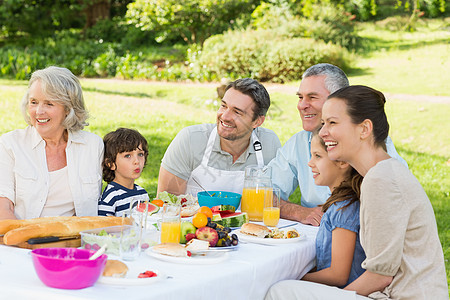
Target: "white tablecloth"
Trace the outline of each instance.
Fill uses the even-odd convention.
[[[263,299],[270,286],[280,280],[300,278],[315,265],[315,238],[318,228],[299,224],[296,228],[308,237],[300,242],[281,245],[263,245],[241,242],[237,251],[230,252],[227,260],[216,264],[206,265],[185,265],[166,262],[158,260],[143,253],[136,261],[126,262],[129,266],[139,266],[143,271],[157,269],[172,277],[153,284],[142,286],[117,286],[98,283],[91,287],[79,290],[65,290],[46,287],[39,279],[34,270],[29,250],[5,246],[0,246],[0,281],[1,285],[0,298],[35,299],[151,299],[239,299]]]

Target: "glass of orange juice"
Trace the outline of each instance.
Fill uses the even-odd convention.
[[[241,202],[241,211],[247,212],[250,221],[263,221],[263,211],[265,195],[269,189],[265,187],[244,187]]]
[[[162,217],[161,224],[161,243],[180,243],[180,231],[181,231],[180,227],[181,223],[180,218],[181,205],[172,205],[166,203],[163,207]]]
[[[264,198],[263,221],[266,226],[273,227],[277,227],[280,217],[280,188],[271,188],[266,191]]]

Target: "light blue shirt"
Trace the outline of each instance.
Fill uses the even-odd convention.
[[[344,200],[331,205],[322,217],[321,222],[316,239],[316,259],[317,271],[331,267],[332,239],[332,231],[337,228],[341,228],[349,230],[356,233],[356,240],[352,264],[348,280],[344,286],[349,284],[360,276],[365,271],[361,266],[362,262],[366,259],[365,253],[360,243],[359,235],[360,227],[360,221],[359,217],[360,203],[359,201],[354,202],[347,207],[343,208],[345,206],[349,203],[349,200]]]
[[[327,200],[331,193],[328,187],[315,185],[311,169],[307,164],[311,158],[310,149],[310,144],[312,133],[308,131],[300,131],[290,138],[283,147],[278,150],[275,158],[271,160],[269,164],[272,168],[272,183],[274,187],[280,188],[282,200],[287,200],[299,185],[300,186],[301,196],[301,205],[307,207],[314,207],[323,204]],[[389,136],[386,141],[387,151],[390,156],[397,159],[407,167],[407,163],[398,154]]]

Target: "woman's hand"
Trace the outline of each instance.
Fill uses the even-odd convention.
[[[367,296],[373,292],[378,291],[383,291],[385,287],[386,287],[392,282],[393,278],[392,276],[388,276],[382,275],[368,271],[365,271],[361,276],[344,288],[345,290],[349,290],[356,291],[356,293],[360,295]]]
[[[0,197],[0,220],[7,219],[17,219],[14,213],[14,206],[12,202],[12,201],[5,197]]]

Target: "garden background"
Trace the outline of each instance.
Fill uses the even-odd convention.
[[[427,192],[434,209],[445,257],[448,282],[450,277],[450,179],[448,172],[450,165],[450,125],[448,120],[450,113],[450,32],[449,3],[444,0],[353,0],[349,1],[331,0],[188,0],[184,1],[170,0],[74,0],[48,1],[2,0],[0,4],[0,117],[0,134],[25,126],[18,104],[25,92],[30,74],[35,70],[51,65],[65,66],[82,79],[86,102],[91,114],[90,125],[86,129],[102,136],[118,127],[130,127],[138,130],[149,140],[150,152],[147,166],[138,182],[154,197],[161,158],[170,142],[180,129],[186,126],[206,122],[214,122],[219,101],[216,90],[220,82],[245,77],[251,77],[262,81],[270,93],[272,104],[264,126],[274,130],[279,136],[282,143],[302,128],[296,107],[297,99],[295,95],[303,71],[313,64],[327,62],[338,65],[349,75],[350,83],[367,85],[385,92],[388,100],[386,107],[391,128],[390,134],[398,151]],[[292,196],[293,201],[299,201],[299,191]]]

